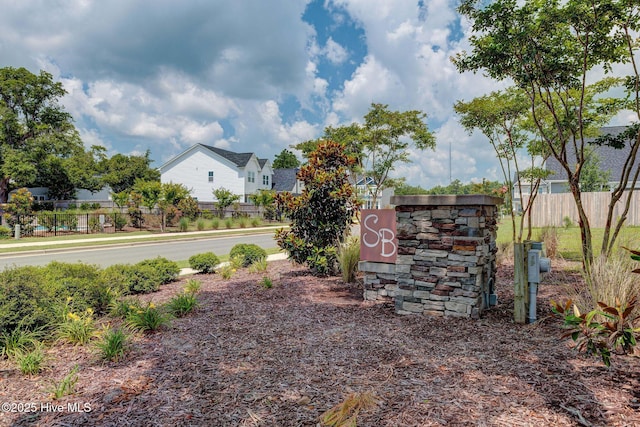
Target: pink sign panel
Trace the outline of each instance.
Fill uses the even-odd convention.
[[[395,263],[397,252],[398,243],[396,235],[396,217],[395,210],[391,209],[380,209],[378,210],[361,210],[360,237],[360,260],[367,261],[389,263]]]

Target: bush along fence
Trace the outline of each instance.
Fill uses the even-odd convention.
[[[128,224],[130,219],[128,214],[116,212],[110,213],[71,213],[49,212],[40,212],[36,214],[24,215],[3,219],[4,226],[10,235],[15,237],[17,231],[19,237],[45,237],[75,234],[110,233],[114,233],[118,231],[123,231]]]
[[[394,196],[392,202],[395,206],[395,227],[397,255],[393,261],[360,259],[359,269],[365,273],[364,298],[368,300],[387,300],[394,303],[397,314],[420,314],[438,316],[458,316],[476,318],[497,301],[493,288],[496,270],[496,243],[498,206],[503,200],[495,197],[476,195],[448,196]],[[386,244],[386,248],[380,246],[381,254],[393,247],[388,229],[376,229],[377,221],[367,221],[363,213],[361,228],[361,245],[370,244],[369,250],[374,248],[373,243]],[[368,253],[363,246],[361,253]]]

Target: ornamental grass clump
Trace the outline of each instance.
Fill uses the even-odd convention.
[[[0,358],[5,357],[11,358],[18,352],[23,353],[32,351],[37,346],[42,335],[42,329],[35,331],[25,329],[22,323],[15,328],[9,331],[3,331],[0,335]]]
[[[168,303],[167,307],[171,314],[176,317],[183,317],[194,310],[199,305],[197,297],[195,293],[183,292],[173,297]]]
[[[342,243],[340,245],[338,249],[338,260],[343,281],[346,283],[350,283],[355,282],[358,269],[358,264],[360,257],[360,240],[358,236],[350,236]]]
[[[320,419],[321,425],[331,427],[338,427],[357,426],[358,417],[361,412],[370,411],[376,409],[379,404],[378,400],[373,392],[363,392],[359,393],[352,393],[347,396],[344,401],[338,404],[323,414]]]
[[[619,254],[610,256],[608,260],[603,257],[596,259],[592,265],[590,274],[585,277],[586,289],[573,287],[568,290],[572,298],[562,302],[551,301],[552,311],[564,320],[564,325],[568,330],[562,337],[571,337],[576,344],[576,349],[589,355],[600,356],[605,366],[610,366],[612,354],[627,354],[635,351],[640,334],[640,284],[634,275],[628,275],[629,269],[633,273],[640,274],[640,268],[634,268],[627,258]],[[631,260],[640,262],[640,251],[625,248],[631,255]]]
[[[170,316],[152,302],[149,302],[146,307],[143,307],[136,310],[132,310],[127,317],[127,325],[133,329],[142,332],[148,332],[155,331],[169,324]]]
[[[53,381],[49,389],[50,394],[52,399],[59,399],[67,395],[75,394],[76,390],[76,385],[78,380],[78,376],[79,366],[75,365],[67,375],[63,379],[58,382]]]
[[[96,329],[93,317],[93,309],[88,308],[83,312],[79,314],[74,312],[69,309],[69,304],[71,297],[67,298],[67,304],[63,310],[61,322],[57,326],[57,335],[59,339],[75,345],[83,345],[88,343],[95,335]]]
[[[123,358],[128,348],[129,334],[121,327],[105,327],[100,335],[100,340],[95,343],[95,345],[98,351],[100,358],[107,361],[117,362]]]
[[[44,349],[42,344],[37,343],[34,348],[28,351],[24,351],[20,350],[15,352],[13,356],[22,374],[27,375],[34,375],[39,374],[42,370],[45,357]]]

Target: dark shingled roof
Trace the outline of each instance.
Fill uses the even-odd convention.
[[[292,191],[296,183],[296,177],[298,169],[290,168],[286,169],[273,169],[273,189],[277,192],[288,191]]]
[[[201,144],[202,146],[226,159],[232,162],[239,167],[244,167],[248,162],[253,154],[254,153],[237,153],[215,147],[205,145]]]
[[[630,141],[621,149],[617,149],[607,146],[589,145],[594,148],[600,163],[600,169],[603,171],[609,171],[611,181],[618,181],[620,173],[623,168],[624,163],[627,158],[631,148],[632,141]],[[546,169],[553,172],[546,180],[551,180],[566,181],[567,179],[565,170],[560,165],[558,161],[553,156],[546,160]],[[613,127],[603,127],[600,132],[604,135],[610,135],[614,136],[619,134],[627,128],[626,126],[615,126]],[[567,148],[571,151],[568,152],[568,159],[575,159],[571,144],[567,144]],[[593,141],[596,138],[586,138],[587,142]]]
[[[264,168],[265,165],[268,159],[262,159],[258,158],[258,161],[261,169]]]

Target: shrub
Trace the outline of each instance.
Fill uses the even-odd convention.
[[[95,265],[80,263],[64,263],[55,261],[48,264],[44,270],[46,280],[50,288],[55,289],[56,295],[56,299],[64,303],[70,296],[69,309],[80,312],[90,308],[101,312],[105,310],[110,298],[109,291],[103,280],[100,268]]]
[[[149,266],[155,269],[159,275],[161,284],[165,284],[170,283],[176,280],[180,272],[180,269],[177,263],[169,260],[163,257],[156,257],[156,258],[139,262],[137,265],[145,266]]]
[[[5,239],[11,237],[12,230],[9,228],[4,226],[0,226],[0,239]]]
[[[132,310],[127,317],[127,323],[131,328],[141,332],[155,331],[168,324],[170,319],[168,315],[160,310],[154,303],[150,302],[147,306],[136,310]]]
[[[351,283],[355,281],[357,273],[360,254],[360,241],[358,236],[351,236],[339,246],[338,253],[338,260],[343,281],[346,283]]]
[[[261,259],[265,259],[267,255],[266,251],[257,245],[255,244],[237,244],[233,246],[230,252],[230,257],[241,256],[242,258],[242,267],[246,267]]]
[[[240,217],[238,220],[239,227],[242,228],[246,228],[248,224],[248,219],[244,217]]]
[[[205,253],[197,254],[190,257],[188,261],[191,268],[205,274],[215,272],[215,268],[220,262],[217,256],[212,252],[207,252]]]
[[[261,225],[261,223],[260,219],[256,218],[252,218],[254,219],[251,219],[251,226],[253,227],[257,227]]]
[[[617,303],[614,307],[603,303],[599,303],[599,308],[582,314],[574,304],[572,313],[570,309],[572,305],[571,299],[560,305],[552,300],[552,309],[555,314],[564,318],[564,325],[570,329],[561,338],[571,337],[577,344],[576,348],[590,355],[600,356],[605,366],[610,366],[611,351],[620,351],[625,354],[631,351],[637,344],[636,336],[640,333],[640,327],[634,327],[640,317],[637,312],[638,305],[637,296],[633,296],[628,303],[624,304]]]
[[[104,329],[101,334],[101,338],[95,345],[99,352],[101,359],[116,362],[122,357],[123,357],[127,349],[128,335],[122,328],[109,328]]]
[[[55,290],[50,287],[45,279],[44,268],[31,266],[6,268],[0,275],[0,330],[10,332],[19,327],[25,330],[33,331],[50,324],[56,320],[53,308],[55,300]]]
[[[276,239],[279,246],[288,252],[289,258],[298,263],[306,263],[314,275],[335,274],[338,270],[335,247],[344,234],[358,208],[357,198],[353,188],[349,181],[348,170],[355,162],[355,158],[345,154],[343,145],[330,141],[325,141],[318,146],[317,150],[309,154],[309,162],[298,172],[298,178],[304,182],[304,188],[300,196],[295,197],[289,193],[279,193],[276,199],[277,206],[291,221],[290,230],[281,229],[276,232]]]
[[[218,218],[213,218],[211,221],[211,225],[212,229],[217,230],[220,226],[220,222]]]
[[[157,291],[162,283],[162,276],[154,267],[147,265],[116,264],[108,267],[103,270],[103,276],[105,281],[115,288],[124,290],[121,294],[126,294],[147,293]]]
[[[568,216],[565,216],[563,219],[563,227],[566,229],[568,229],[574,226],[573,220]]]
[[[206,223],[204,219],[201,218],[196,221],[196,227],[198,231],[202,231],[205,230],[206,226]]]
[[[183,216],[180,220],[178,225],[179,231],[184,232],[188,231],[189,226],[189,222],[188,218],[184,217]]]
[[[198,305],[197,297],[194,293],[184,292],[175,296],[169,301],[168,306],[169,311],[176,317],[182,317],[184,316],[196,308]]]
[[[197,200],[190,196],[180,200],[178,203],[177,207],[187,219],[194,220],[196,219],[200,212]]]
[[[229,229],[233,228],[233,220],[230,218],[226,218],[224,222],[227,229]]]
[[[89,219],[89,223],[88,223],[90,231],[95,233],[98,232],[102,231],[102,225],[98,216],[91,216]]]
[[[111,220],[117,232],[118,231],[122,231],[127,224],[127,219],[125,215],[121,213],[117,212],[113,212],[111,215]]]

